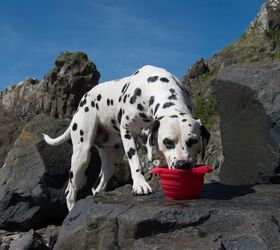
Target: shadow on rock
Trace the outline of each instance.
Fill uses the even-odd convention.
[[[223,200],[228,200],[237,197],[244,196],[251,193],[255,193],[255,190],[249,185],[228,185],[217,182],[206,184],[205,183],[204,188],[202,194],[202,198],[206,199]]]

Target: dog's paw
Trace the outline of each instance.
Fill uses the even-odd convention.
[[[140,180],[136,181],[133,185],[132,190],[133,195],[137,196],[142,195],[147,195],[153,193],[153,191],[149,184],[144,180],[145,181],[138,181]]]

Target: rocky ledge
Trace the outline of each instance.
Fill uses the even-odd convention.
[[[206,184],[201,199],[185,201],[166,201],[161,191],[145,197],[132,197],[131,192],[131,186],[127,185],[114,191],[101,194],[96,197],[89,197],[79,201],[65,219],[58,236],[54,249],[162,249],[255,249],[279,249],[280,243],[280,200],[279,185],[235,186],[225,185],[218,183]]]

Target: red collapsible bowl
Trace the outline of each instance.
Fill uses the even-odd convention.
[[[160,183],[166,198],[169,199],[181,200],[190,199],[195,199],[200,198],[200,194],[201,194],[204,182],[204,175],[213,171],[211,167],[207,165],[198,165],[190,170],[176,169],[169,169],[166,167],[155,167],[152,171],[153,174],[159,174],[160,178]]]

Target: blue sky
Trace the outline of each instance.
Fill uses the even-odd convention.
[[[129,74],[145,64],[150,64],[166,68],[180,78],[184,75],[188,67],[202,57],[208,58],[230,43],[239,38],[257,14],[264,0],[140,0],[44,0],[11,0],[0,2],[0,89],[29,77],[43,79],[44,74],[51,69],[57,56],[63,51],[84,51],[96,65],[101,74],[101,81],[119,78]]]

